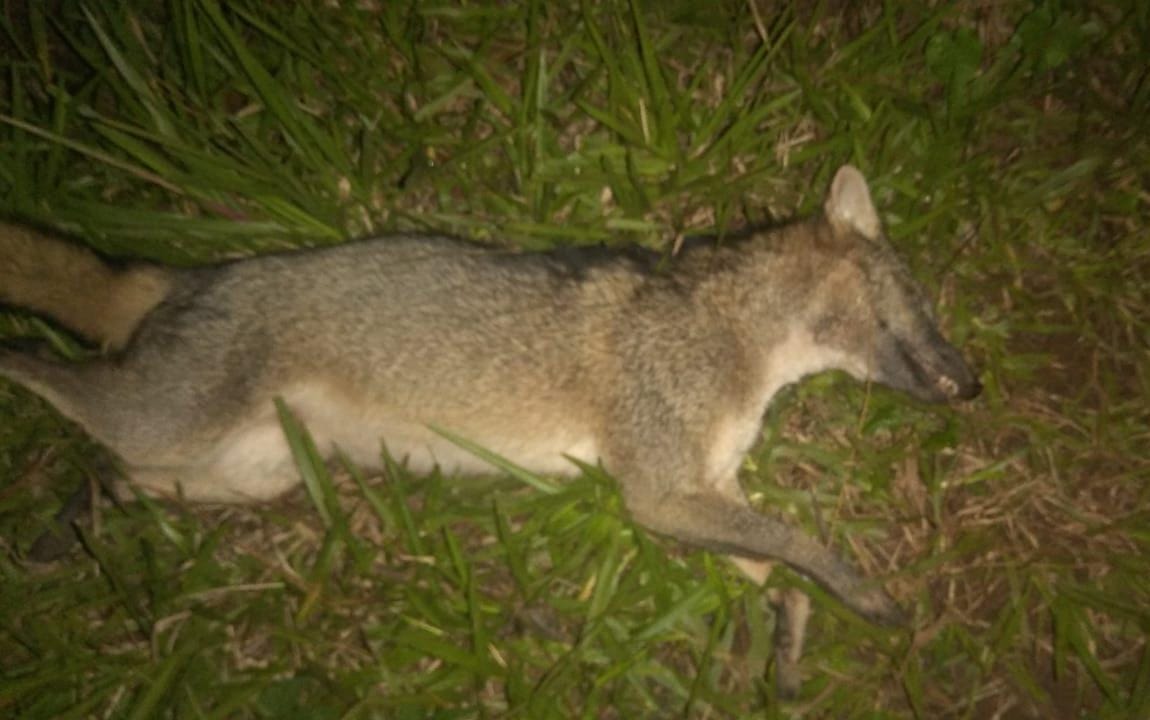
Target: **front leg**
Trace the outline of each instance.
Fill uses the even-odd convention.
[[[740,503],[713,490],[700,487],[651,492],[651,485],[624,480],[625,501],[635,520],[653,531],[673,537],[683,542],[720,553],[757,560],[777,559],[807,575],[863,617],[880,624],[894,626],[904,623],[904,613],[888,594],[874,582],[863,578],[851,567],[800,530],[757,512],[744,503]]]
[[[758,432],[758,409],[740,400],[739,387],[704,382],[685,387],[686,372],[677,366],[628,368],[651,380],[620,394],[607,417],[610,433],[603,433],[602,461],[621,484],[624,500],[635,521],[656,532],[708,550],[753,561],[779,560],[807,575],[862,616],[883,625],[902,624],[903,611],[877,583],[864,579],[849,565],[799,529],[753,510],[735,481],[739,461]],[[674,392],[661,391],[654,380],[669,384]],[[761,566],[747,565],[749,570],[761,575]]]

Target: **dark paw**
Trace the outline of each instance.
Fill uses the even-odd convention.
[[[78,543],[78,538],[75,530],[70,526],[56,526],[45,531],[33,542],[26,555],[26,559],[35,563],[48,563],[53,562],[67,555]]]
[[[776,611],[776,621],[774,635],[775,686],[778,697],[782,700],[794,700],[800,697],[802,686],[801,661],[803,657],[807,625],[812,613],[809,596],[797,589],[791,588],[772,594],[771,601]]]
[[[905,627],[910,619],[908,615],[890,596],[886,591],[879,587],[871,587],[859,591],[851,595],[847,600],[851,608],[864,618],[875,624],[891,628]]]
[[[801,697],[802,681],[801,673],[797,663],[793,663],[779,656],[775,661],[775,671],[774,676],[776,692],[779,699],[785,701],[793,701]]]
[[[74,523],[82,518],[91,501],[90,483],[84,482],[79,490],[72,494],[55,516],[50,527],[35,540],[25,557],[32,562],[43,563],[53,562],[67,554],[78,544],[79,540]]]

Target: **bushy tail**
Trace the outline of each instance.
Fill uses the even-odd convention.
[[[0,224],[0,302],[46,315],[106,349],[117,349],[125,345],[144,316],[167,295],[171,284],[170,271],[142,263],[115,268],[88,249],[21,226]]]

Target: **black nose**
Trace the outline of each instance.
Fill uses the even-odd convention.
[[[956,396],[959,400],[972,400],[981,394],[983,387],[977,378],[972,377],[970,381],[960,388]]]

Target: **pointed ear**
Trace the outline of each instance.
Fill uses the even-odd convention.
[[[874,207],[865,178],[859,170],[850,165],[844,165],[837,172],[832,182],[829,194],[824,204],[825,214],[837,231],[855,231],[872,240],[877,239],[881,233],[881,226],[876,209]]]

